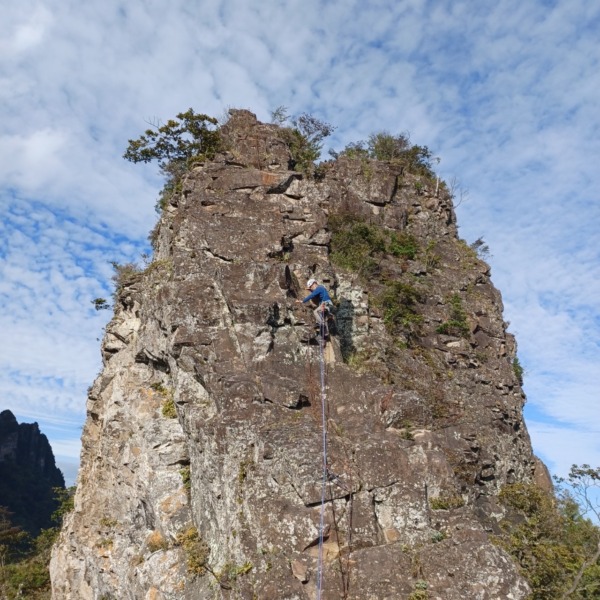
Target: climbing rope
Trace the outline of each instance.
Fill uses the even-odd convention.
[[[317,600],[321,599],[322,586],[323,582],[323,549],[324,527],[325,498],[328,475],[327,460],[327,440],[326,417],[326,400],[325,377],[325,367],[324,354],[326,325],[324,312],[322,313],[320,325],[320,371],[322,422],[322,479],[321,504],[319,530],[319,544],[317,574]]]
[[[350,481],[346,482],[339,476],[328,469],[328,478],[329,492],[332,500],[334,496],[333,486],[334,485],[345,491],[348,495],[349,499],[349,505],[346,514],[348,523],[347,542],[347,546],[348,550],[352,547],[352,530],[353,508],[353,489],[352,470],[349,468],[350,477]],[[344,561],[341,551],[338,554],[338,558],[342,587],[341,599],[347,599],[348,597],[350,582],[350,552],[349,550]],[[335,504],[333,501],[331,506],[332,512],[332,517],[336,532],[339,537],[338,517],[336,514]]]

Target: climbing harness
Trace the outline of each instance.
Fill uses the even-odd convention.
[[[326,416],[326,399],[325,376],[325,367],[324,354],[326,325],[324,315],[320,323],[320,338],[319,342],[320,350],[320,370],[322,427],[322,479],[321,504],[319,530],[319,544],[317,574],[317,600],[321,600],[321,596],[323,580],[323,549],[325,501],[326,487],[328,479],[327,456],[327,439]]]

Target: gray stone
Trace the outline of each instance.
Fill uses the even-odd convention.
[[[487,268],[457,238],[452,200],[446,192],[416,194],[415,176],[392,164],[345,159],[329,164],[324,179],[312,182],[287,169],[290,154],[275,126],[259,123],[249,111],[235,111],[225,130],[231,150],[192,171],[159,223],[155,261],[132,286],[120,291],[103,345],[104,368],[90,394],[76,501],[53,553],[51,568],[54,600],[117,598],[244,598],[309,600],[315,598],[322,483],[322,419],[319,346],[311,344],[313,315],[295,302],[310,275],[328,284],[338,305],[338,333],[328,345],[325,394],[328,441],[328,476],[324,506],[324,598],[359,599],[408,598],[419,580],[426,582],[430,598],[525,599],[530,591],[509,556],[491,542],[487,533],[501,512],[494,500],[505,483],[541,477],[522,418],[523,395],[510,363],[515,354],[515,341],[505,332],[500,295],[487,280],[481,283]],[[403,269],[389,261],[389,273],[420,286],[424,299],[417,307],[424,320],[419,334],[401,344],[391,335],[373,298],[383,283],[363,280],[330,264],[328,217],[350,211],[377,225],[411,233],[423,248],[415,263]],[[465,339],[440,336],[435,329],[450,318],[449,298],[458,293],[473,331]],[[181,535],[197,531],[196,557],[204,547],[207,570],[194,575]],[[448,509],[432,509],[432,498],[455,499]],[[177,418],[163,416],[162,405],[173,400]],[[436,256],[426,263],[425,248]]]

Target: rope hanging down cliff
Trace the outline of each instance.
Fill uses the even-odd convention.
[[[327,465],[327,439],[326,416],[326,399],[325,376],[325,362],[324,358],[325,336],[327,326],[323,317],[320,322],[320,334],[319,338],[320,354],[320,382],[321,386],[322,446],[322,479],[321,502],[319,529],[319,544],[317,574],[317,600],[321,600],[321,596],[323,577],[323,543],[324,521],[325,497],[328,472]]]
[[[320,364],[321,410],[322,444],[322,478],[321,505],[319,527],[318,564],[317,569],[317,600],[321,599],[323,576],[323,558],[324,518],[326,487],[328,479],[326,403],[325,370],[325,363],[324,350],[327,338],[329,334],[327,320],[333,304],[327,290],[314,279],[310,278],[305,285],[310,294],[301,300],[295,302],[305,304],[312,301],[317,304],[314,313],[319,332]]]

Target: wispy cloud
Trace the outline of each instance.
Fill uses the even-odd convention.
[[[0,25],[0,210],[0,325],[7,341],[0,351],[1,401],[23,418],[39,420],[66,454],[75,455],[87,388],[100,366],[98,342],[107,313],[95,313],[89,300],[110,294],[111,260],[135,260],[146,247],[146,236],[156,217],[153,206],[160,183],[155,166],[129,165],[120,158],[129,138],[137,137],[149,121],[164,120],[189,107],[219,116],[229,106],[248,107],[267,120],[271,109],[284,103],[292,112],[311,111],[339,126],[330,143],[338,147],[378,130],[410,131],[413,141],[429,146],[442,159],[438,169],[448,181],[456,176],[470,195],[458,208],[462,236],[471,241],[482,235],[491,247],[494,283],[502,290],[511,329],[517,333],[520,358],[525,367],[533,443],[555,469],[588,451],[587,461],[600,465],[600,449],[590,441],[577,450],[565,441],[575,434],[586,440],[600,416],[596,379],[600,360],[599,261],[600,180],[595,158],[600,155],[600,114],[596,89],[600,88],[599,6],[585,0],[508,0],[496,4],[445,0],[377,0],[373,2],[266,1],[252,4],[238,0],[122,2],[25,0],[5,7]]]

